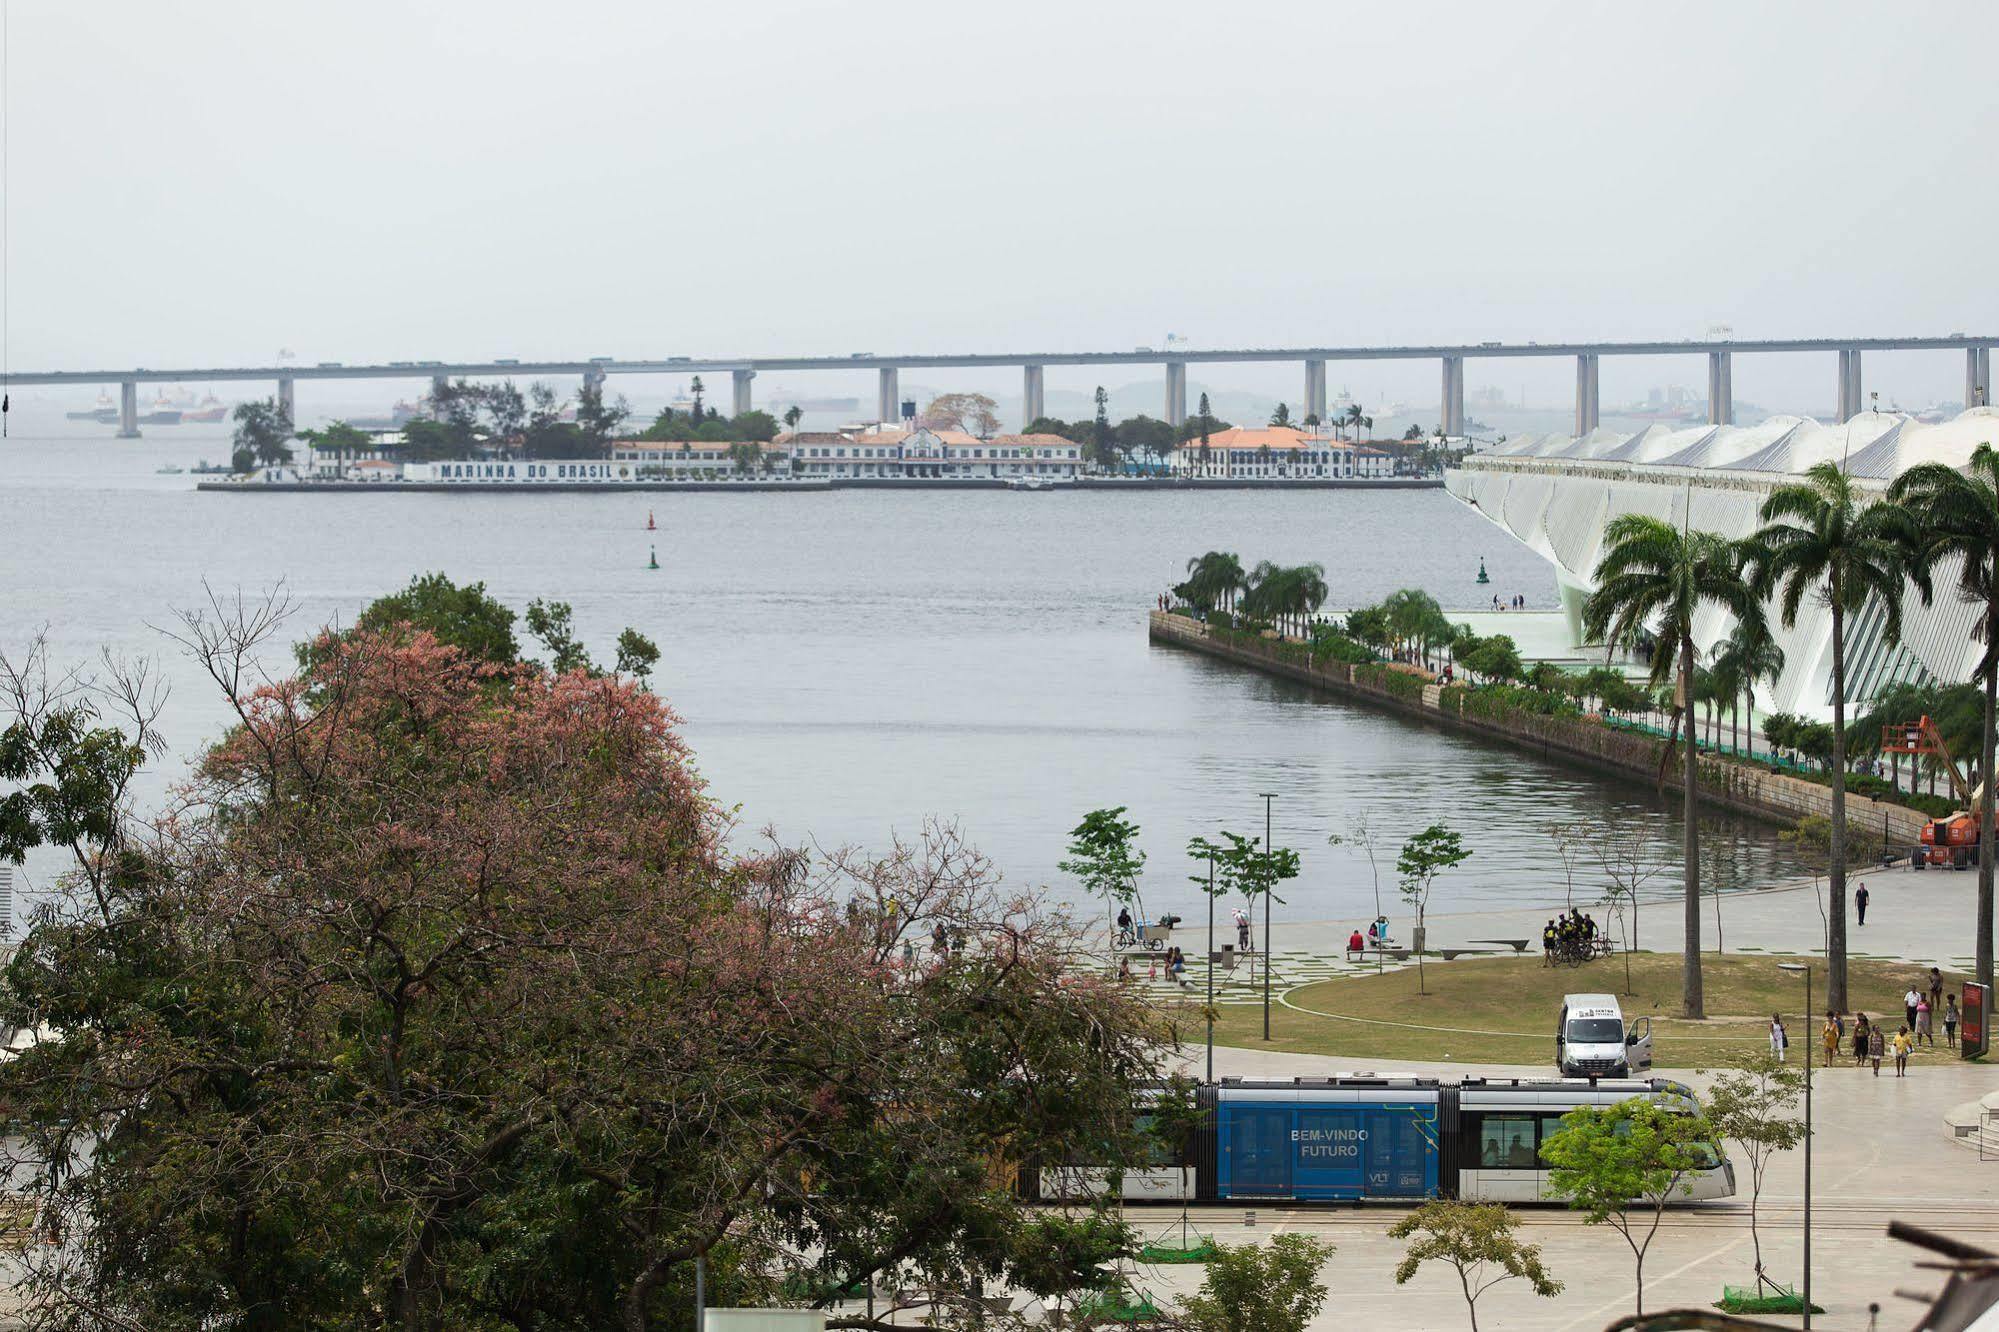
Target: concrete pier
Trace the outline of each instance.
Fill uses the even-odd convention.
[[[1445,436],[1458,437],[1465,433],[1463,356],[1445,356],[1442,361],[1442,390],[1440,414],[1440,425]]]
[[[1045,374],[1043,365],[1030,363],[1023,367],[1023,393],[1022,430],[1026,429],[1032,422],[1045,416]]]
[[[1990,347],[1973,347],[1966,350],[1967,361],[1964,402],[1965,409],[1992,404],[1991,390]]]
[[[1732,382],[1732,357],[1727,351],[1709,352],[1708,395],[1708,420],[1710,424],[1719,425],[1733,424]]]
[[[1577,383],[1575,405],[1575,434],[1579,436],[1587,434],[1598,427],[1600,415],[1599,357],[1592,352],[1577,355]]]
[[[733,415],[740,416],[752,410],[753,401],[752,382],[756,374],[754,370],[740,369],[732,372],[733,398]]]
[[[1174,361],[1165,364],[1165,397],[1164,410],[1167,423],[1176,427],[1183,425],[1187,417],[1186,366],[1184,362]]]
[[[883,366],[878,369],[878,400],[877,419],[883,423],[893,425],[900,421],[899,373],[897,367]]]
[[[1317,422],[1321,428],[1326,426],[1327,401],[1325,361],[1308,359],[1305,363],[1305,386],[1302,417]]]
[[[128,380],[120,382],[119,425],[117,438],[137,438],[140,434],[137,419],[137,385],[135,381]]]
[[[295,381],[290,378],[282,378],[278,381],[277,400],[279,409],[286,421],[295,424],[297,419],[295,401]]]
[[[1839,372],[1837,418],[1839,422],[1845,422],[1864,411],[1862,352],[1858,347],[1846,347],[1839,351]]]

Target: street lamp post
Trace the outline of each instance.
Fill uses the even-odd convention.
[[[1270,1022],[1272,957],[1271,950],[1271,900],[1274,883],[1271,879],[1272,861],[1272,820],[1271,811],[1275,793],[1258,793],[1266,801],[1266,836],[1264,841],[1263,854],[1266,873],[1263,887],[1265,898],[1265,925],[1263,954],[1264,970],[1263,1039],[1268,1042],[1271,1038]]]
[[[1810,1036],[1813,1008],[1810,963],[1778,963],[1781,970],[1803,973],[1805,985],[1805,1017],[1800,1029],[1805,1036],[1805,1107],[1803,1221],[1804,1232],[1802,1298],[1803,1328],[1810,1332],[1812,1311],[1811,1286],[1812,1114],[1812,1041]]]
[[[1208,853],[1208,918],[1206,1027],[1207,1033],[1206,1068],[1206,1080],[1211,1085],[1214,1080],[1213,1054],[1214,1048],[1214,975],[1215,951],[1214,937],[1215,869],[1214,853],[1211,848]]]

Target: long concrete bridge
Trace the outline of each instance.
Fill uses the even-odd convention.
[[[7,385],[120,385],[120,435],[138,434],[137,385],[147,382],[276,382],[280,402],[290,413],[298,380],[430,378],[434,387],[454,378],[573,375],[598,385],[619,374],[730,374],[735,413],[752,409],[754,379],[762,371],[877,371],[879,420],[897,419],[902,369],[1019,367],[1023,374],[1023,422],[1044,415],[1044,370],[1050,366],[1159,365],[1165,372],[1164,419],[1177,426],[1187,417],[1186,369],[1189,364],[1293,362],[1303,366],[1302,417],[1325,419],[1327,362],[1430,360],[1441,365],[1440,423],[1446,435],[1464,434],[1464,363],[1479,359],[1573,358],[1576,367],[1575,434],[1584,435],[1599,425],[1599,364],[1604,356],[1703,356],[1707,359],[1710,423],[1733,424],[1732,367],[1737,354],[1820,352],[1836,365],[1838,419],[1843,422],[1865,409],[1863,354],[1870,351],[1961,351],[1965,358],[1965,404],[1974,407],[1991,402],[1990,350],[1999,337],[1953,334],[1941,337],[1818,338],[1705,341],[1501,343],[1382,346],[1329,346],[1161,351],[1145,347],[1121,352],[1061,352],[703,358],[416,362],[25,372],[6,376]]]

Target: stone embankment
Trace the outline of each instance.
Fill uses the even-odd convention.
[[[1482,708],[1474,712],[1465,690],[1445,690],[1419,676],[1390,667],[1305,659],[1298,645],[1214,635],[1204,623],[1188,617],[1155,611],[1150,614],[1149,635],[1152,642],[1181,647],[1431,722],[1496,739],[1556,762],[1572,762],[1648,782],[1659,781],[1678,789],[1683,765],[1664,762],[1665,741],[1657,737],[1611,728],[1594,721]],[[1699,797],[1713,804],[1786,824],[1810,815],[1830,815],[1831,793],[1826,786],[1746,764],[1704,756],[1699,761]],[[1888,847],[1915,845],[1927,816],[1918,811],[1848,793],[1847,820],[1884,832]]]

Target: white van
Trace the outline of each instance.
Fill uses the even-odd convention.
[[[1556,1039],[1556,1069],[1562,1077],[1628,1078],[1638,1076],[1652,1068],[1651,1028],[1649,1017],[1639,1017],[1627,1027],[1617,998],[1609,994],[1573,994],[1565,996],[1559,1015]]]

